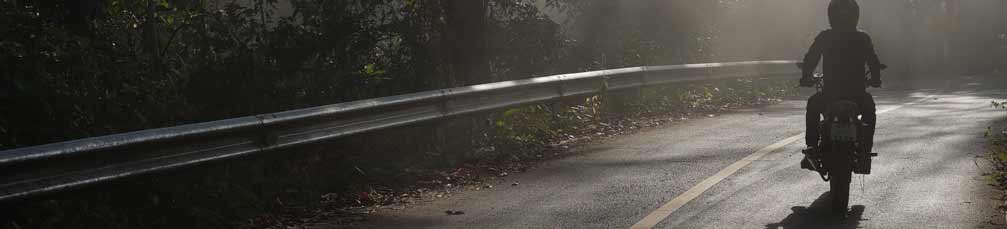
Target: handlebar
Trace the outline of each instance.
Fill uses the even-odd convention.
[[[811,79],[815,82],[811,86],[807,86],[807,87],[811,87],[822,88],[823,87],[822,83],[823,83],[824,74],[822,73],[817,73],[817,72],[813,74],[813,75]],[[888,66],[884,64],[879,65],[880,71],[885,71],[888,67]],[[801,62],[796,63],[796,64],[798,68],[803,70],[804,68],[804,64],[805,63]],[[871,69],[869,69],[864,73],[864,77],[866,77],[871,74]],[[865,87],[870,87],[870,85],[866,83]],[[802,87],[802,85],[798,85],[798,87]]]

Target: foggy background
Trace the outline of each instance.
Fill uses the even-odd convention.
[[[828,28],[827,13],[828,0],[725,0],[701,2],[674,0],[637,0],[615,1],[584,0],[580,1],[560,0],[535,0],[534,4],[544,16],[563,26],[567,37],[592,43],[601,40],[617,40],[636,36],[656,49],[668,49],[656,52],[659,57],[645,58],[652,64],[694,63],[698,61],[728,61],[774,59],[800,59],[818,32]],[[933,77],[940,74],[959,73],[969,74],[995,70],[999,54],[1005,52],[1003,45],[1007,39],[1007,16],[1003,16],[1007,6],[1007,2],[995,0],[886,0],[882,1],[857,1],[861,6],[860,28],[872,36],[877,51],[883,62],[889,65],[888,79],[907,80],[917,77]],[[290,0],[281,0],[272,5],[275,17],[287,17],[293,15]],[[601,46],[613,46],[608,52],[615,53],[618,45],[601,42]],[[238,1],[245,6],[253,5],[254,0]]]
[[[657,58],[650,60],[651,64],[663,64],[773,59],[801,59],[817,33],[828,28],[827,13],[828,0],[797,1],[791,0],[729,1],[711,1],[707,4],[690,1],[617,1],[599,3],[593,11],[587,10],[572,22],[566,21],[572,37],[588,40],[609,36],[624,36],[637,32],[666,50]],[[872,36],[877,51],[882,61],[891,67],[884,73],[887,82],[912,84],[913,79],[938,77],[959,74],[975,74],[994,71],[1002,64],[1004,49],[1006,1],[990,0],[888,0],[884,1],[858,1],[861,7],[860,28]],[[640,31],[626,31],[626,27],[635,27]]]

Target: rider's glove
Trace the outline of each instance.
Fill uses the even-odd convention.
[[[868,80],[867,84],[872,87],[876,88],[880,88],[882,84],[882,82],[880,79],[876,78],[870,78],[872,79]]]
[[[809,77],[802,77],[799,82],[799,85],[803,87],[809,87],[814,86],[815,82],[815,81],[813,78]]]

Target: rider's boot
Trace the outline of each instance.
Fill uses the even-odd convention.
[[[809,121],[807,126],[808,130],[805,136],[806,140],[807,147],[801,151],[804,156],[800,164],[802,169],[806,169],[816,171],[820,168],[817,168],[818,163],[817,162],[818,149],[817,145],[819,140],[818,120],[808,119],[814,121]],[[808,115],[812,117],[814,116]]]
[[[861,142],[860,143],[861,147],[860,148],[861,152],[868,153],[872,153],[875,128],[874,127],[869,125],[865,125],[863,129],[863,135],[862,133],[863,138]]]
[[[843,212],[839,212],[835,213],[838,220],[844,221],[849,219],[849,213],[844,211]]]
[[[816,161],[815,155],[817,155],[817,151],[816,147],[812,146],[809,146],[802,151],[802,154],[804,154],[804,158],[801,161],[801,168],[816,171],[819,169],[816,166],[815,159]]]
[[[856,158],[856,162],[854,170],[854,173],[859,174],[871,174],[871,157],[878,155],[872,152],[873,148],[873,140],[875,129],[872,125],[865,124],[861,130],[859,134],[862,137],[859,139],[858,152],[858,158]]]

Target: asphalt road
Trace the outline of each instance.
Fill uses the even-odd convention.
[[[873,161],[873,174],[865,176],[856,175],[851,186],[851,217],[844,221],[830,217],[828,187],[815,173],[798,168],[803,138],[781,146],[724,177],[657,222],[656,228],[995,228],[1005,220],[994,209],[993,192],[982,175],[989,167],[983,160],[986,126],[1007,119],[1007,112],[992,110],[990,100],[1007,98],[1007,90],[996,89],[1007,84],[996,78],[978,77],[921,90],[874,90],[880,113],[875,149],[881,155]],[[773,144],[803,133],[804,101],[794,100],[774,105],[688,121],[622,137],[586,148],[581,154],[548,162],[530,171],[508,177],[506,183],[519,182],[518,186],[500,185],[492,189],[467,192],[400,211],[379,211],[357,227],[370,228],[629,228],[665,204],[742,159]],[[462,210],[464,215],[447,215],[444,210]]]

